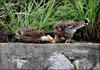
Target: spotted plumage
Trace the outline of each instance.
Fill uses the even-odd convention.
[[[83,27],[87,25],[87,21],[86,20],[78,21],[72,20],[68,20],[66,21],[58,21],[55,25],[54,23],[53,29],[54,29],[53,33],[54,31],[55,41],[58,42],[62,36],[63,37],[64,37],[66,41],[66,42],[70,42],[72,37],[73,37],[74,34],[77,30],[78,29]]]
[[[20,29],[16,30],[15,35],[16,33],[17,38],[25,42],[32,42],[36,43],[42,41],[52,41],[50,40],[54,38],[49,38],[51,37],[47,35],[46,37],[45,35],[45,31],[37,29],[31,28],[27,28],[25,29]]]

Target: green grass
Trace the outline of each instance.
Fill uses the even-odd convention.
[[[44,2],[42,1],[38,3],[34,0],[34,1],[29,0],[27,4],[25,2],[25,6],[24,11],[22,10],[19,12],[18,13],[14,7],[16,4],[10,3],[3,3],[4,11],[5,11],[5,15],[8,15],[10,19],[10,21],[6,23],[3,23],[3,26],[6,27],[10,28],[11,31],[14,31],[19,28],[36,28],[41,29],[50,30],[50,25],[51,27],[54,23],[56,19],[55,20],[54,15],[51,14],[53,13],[55,8],[57,7],[55,6],[54,8],[55,2],[55,0],[51,0],[46,3],[42,3]],[[3,22],[2,19],[1,21]],[[2,24],[1,22],[0,24]]]
[[[88,27],[88,29],[91,33],[95,24],[95,19],[98,8],[99,2],[99,0],[48,0],[46,3],[45,0],[35,1],[37,0],[24,0],[26,1],[20,0],[15,0],[16,2],[14,3],[13,4],[11,0],[9,0],[7,3],[6,0],[4,0],[2,3],[4,4],[0,4],[0,6],[2,9],[3,15],[5,15],[9,16],[10,21],[6,21],[1,19],[0,21],[0,25],[4,26],[8,31],[14,31],[19,28],[34,28],[43,29],[49,31],[53,30],[52,29],[53,24],[57,21],[60,20],[73,19],[77,20],[88,19],[90,21]],[[19,9],[20,7],[20,11],[16,11],[19,10],[18,7]],[[3,16],[1,15],[0,15],[1,17]]]
[[[72,0],[75,2],[73,3],[69,0],[64,0],[63,3],[64,1],[63,5],[64,3],[63,7],[62,5],[58,7],[57,11],[57,15],[59,18],[68,19],[73,19],[77,20],[88,19],[89,23],[88,28],[91,32],[95,24],[95,20],[96,14],[99,8],[98,5],[99,7],[99,0]]]

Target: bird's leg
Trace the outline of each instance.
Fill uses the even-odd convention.
[[[65,43],[70,43],[71,42],[71,38],[65,38],[66,42],[65,40]]]
[[[56,35],[54,37],[55,42],[59,42],[59,37],[60,36]]]

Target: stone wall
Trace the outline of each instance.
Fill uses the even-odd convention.
[[[99,48],[100,44],[94,43],[73,43],[59,44],[61,43],[57,44],[37,44],[27,43],[29,44],[23,43],[0,43],[0,68],[3,69],[51,69],[49,68],[53,69],[58,68],[59,70],[59,67],[63,69],[77,69],[81,68],[86,69],[86,68],[91,69],[95,68],[99,61]],[[58,64],[56,63],[57,61],[58,63]],[[60,58],[61,56],[61,60]],[[67,62],[64,62],[65,61]]]

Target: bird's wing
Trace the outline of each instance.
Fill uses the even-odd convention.
[[[66,21],[66,28],[71,29],[75,27],[77,23],[77,22],[73,20],[70,20]]]

